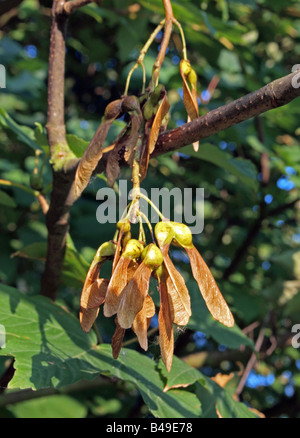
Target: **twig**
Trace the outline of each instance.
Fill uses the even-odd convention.
[[[39,191],[35,190],[30,187],[24,185],[20,183],[13,182],[8,180],[0,179],[0,185],[5,185],[5,186],[18,188],[30,194],[35,197],[39,197],[37,196],[41,193]]]
[[[81,7],[91,3],[99,3],[103,0],[74,0],[66,2],[63,6],[63,9],[66,14],[70,14],[74,12]]]
[[[247,380],[249,374],[252,369],[257,361],[257,354],[261,349],[263,342],[265,334],[265,329],[270,316],[270,314],[268,314],[264,319],[259,332],[254,348],[255,351],[252,353],[250,358],[246,366],[243,374],[236,389],[235,393],[238,397],[240,395],[244,387]]]
[[[165,22],[164,18],[159,24],[152,33],[145,44],[140,52],[140,54],[136,62],[129,72],[127,78],[125,88],[124,95],[127,95],[129,87],[131,77],[133,73],[138,67],[140,65],[142,66],[143,70],[143,75],[145,74],[144,71],[144,66],[143,61],[146,54],[149,48],[157,35],[164,26]]]

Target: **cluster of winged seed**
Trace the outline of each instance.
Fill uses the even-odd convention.
[[[80,308],[80,322],[83,330],[89,332],[98,315],[100,306],[104,304],[103,313],[106,318],[115,315],[116,330],[112,338],[112,348],[113,358],[117,358],[121,349],[125,331],[131,328],[136,335],[140,345],[144,350],[148,350],[148,342],[147,333],[151,320],[156,310],[154,302],[149,291],[149,285],[151,276],[157,280],[160,302],[158,314],[159,330],[159,343],[162,359],[169,372],[171,368],[174,348],[173,324],[180,326],[186,326],[192,313],[189,293],[183,277],[173,264],[169,254],[170,245],[181,246],[188,254],[193,275],[198,284],[201,293],[212,316],[223,324],[230,327],[234,325],[234,320],[231,312],[218,287],[209,269],[193,243],[190,229],[185,224],[168,221],[156,223],[155,230],[156,242],[147,245],[141,241],[131,238],[130,223],[119,224],[118,238],[117,242],[106,242],[100,246],[89,269],[81,295]],[[105,279],[100,277],[101,266],[109,259],[113,260],[111,278]]]

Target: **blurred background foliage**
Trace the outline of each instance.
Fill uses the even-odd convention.
[[[300,228],[299,224],[300,154],[300,105],[297,99],[288,105],[242,123],[201,142],[198,154],[189,146],[176,153],[151,159],[148,175],[142,186],[150,193],[151,187],[184,188],[204,187],[204,231],[194,238],[195,244],[210,267],[236,318],[239,331],[234,335],[214,326],[204,310],[200,295],[192,281],[190,269],[184,254],[176,249],[172,257],[189,283],[194,304],[192,321],[185,330],[177,333],[175,354],[210,377],[222,374],[235,376],[225,385],[229,392],[235,393],[250,357],[248,339],[254,342],[263,334],[258,357],[241,389],[240,400],[269,417],[300,417],[300,350],[291,346],[292,326],[300,322]],[[0,63],[6,67],[6,88],[0,90],[0,138],[1,150],[0,225],[1,229],[0,280],[2,284],[12,286],[31,298],[38,295],[47,235],[44,216],[29,182],[36,166],[41,172],[44,193],[48,196],[51,190],[51,171],[48,159],[48,148],[44,130],[47,108],[47,74],[51,1],[25,0],[5,8],[6,0],[0,2]],[[206,103],[200,103],[200,115],[261,87],[273,80],[290,73],[293,66],[300,63],[300,6],[298,0],[213,0],[180,0],[172,2],[175,16],[183,26],[187,42],[188,56],[199,77],[199,92]],[[98,125],[107,104],[122,95],[127,75],[152,31],[164,15],[161,0],[105,0],[99,5],[87,5],[70,18],[67,35],[66,72],[66,125],[71,148],[80,156]],[[104,385],[69,395],[59,395],[2,406],[1,416],[140,417],[149,415],[148,407],[132,382],[107,380]],[[95,195],[98,189],[106,186],[105,174],[93,179],[81,198],[72,209],[70,234],[76,250],[71,245],[67,253],[62,285],[58,301],[77,316],[82,280],[98,246],[114,233],[114,224],[98,224],[95,211],[99,205]],[[175,30],[159,79],[166,87],[171,105],[171,116],[168,129],[181,125],[187,121],[182,99],[182,81],[179,73],[180,51],[179,33]],[[163,35],[159,34],[145,58],[148,81]],[[109,343],[114,329],[113,321],[98,317],[97,324],[104,342]],[[0,356],[1,387],[5,387],[9,374],[9,359]],[[137,69],[132,78],[129,92],[137,94],[141,91],[142,71]],[[212,97],[207,88],[212,78],[220,78]],[[158,357],[157,345],[154,337],[149,348],[150,357]],[[111,140],[123,124],[121,119],[113,127]],[[123,168],[120,178],[130,178],[129,170]],[[131,340],[132,334],[128,333],[125,340]],[[128,347],[137,349],[134,343]]]

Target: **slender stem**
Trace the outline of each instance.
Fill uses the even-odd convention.
[[[138,240],[142,242],[146,242],[146,238],[143,225],[142,220],[140,215],[139,218],[139,236]]]
[[[157,212],[159,216],[162,220],[162,221],[166,221],[167,220],[160,211],[147,196],[142,193],[141,192],[139,196],[147,201],[152,208]]]
[[[256,363],[257,361],[257,353],[259,353],[261,349],[265,335],[265,331],[268,319],[269,319],[269,313],[264,319],[257,338],[254,349],[255,350],[252,354],[247,364],[243,374],[236,389],[235,394],[235,395],[240,396],[241,393],[245,385],[248,376],[250,372]]]
[[[172,32],[173,22],[174,17],[171,2],[170,0],[163,0],[164,7],[165,11],[165,19],[164,34],[163,39],[161,43],[160,50],[157,57],[153,67],[152,76],[149,87],[154,90],[158,83],[160,70],[164,60],[165,56],[169,43]]]
[[[135,216],[137,219],[139,214],[140,209],[139,205],[140,191],[140,161],[142,145],[142,136],[141,134],[137,142],[135,154],[132,167],[132,179],[133,187],[132,192],[133,190],[133,202],[131,207],[130,208],[130,212],[134,207],[134,212],[132,218],[132,222]],[[140,128],[140,132],[142,132],[144,126],[143,122]]]
[[[133,73],[138,67],[140,65],[142,66],[143,70],[143,83],[145,80],[145,70],[143,62],[145,56],[150,47],[158,33],[160,32],[163,27],[165,23],[165,19],[159,23],[159,24],[152,33],[140,52],[140,54],[136,62],[129,72],[127,78],[125,88],[124,95],[127,95],[129,87],[131,77]],[[144,89],[144,84],[143,87]]]
[[[178,28],[181,36],[182,44],[182,49],[183,59],[185,60],[189,59],[187,57],[187,50],[185,37],[182,26],[181,25],[178,20],[174,17],[173,18],[173,22]]]
[[[153,231],[152,225],[151,224],[149,220],[145,214],[141,211],[138,212],[139,216],[141,216],[145,221],[146,222],[152,237],[152,241],[155,242]]]

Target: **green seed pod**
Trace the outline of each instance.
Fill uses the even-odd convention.
[[[126,258],[130,258],[132,259],[140,257],[141,254],[144,248],[142,243],[139,241],[135,239],[131,239],[127,244],[124,251],[122,255],[122,257]]]
[[[191,65],[189,61],[187,60],[181,60],[180,63],[180,72],[184,74],[186,77],[191,71]]]
[[[146,265],[150,267],[154,270],[161,266],[163,262],[163,256],[159,248],[154,244],[150,244],[143,250],[141,258]]]
[[[189,228],[189,227],[184,224],[180,223],[172,222],[173,226],[174,234],[174,238],[176,242],[180,245],[184,247],[192,247],[193,245],[192,238],[192,234]]]
[[[171,243],[173,238],[174,238],[175,232],[174,233],[172,222],[158,222],[155,227],[155,236],[160,246],[162,245],[163,246]]]
[[[122,220],[116,223],[118,224],[116,225],[119,230],[121,230],[123,227],[123,232],[125,233],[129,231],[130,231],[131,227],[129,220],[128,222],[123,222]]]
[[[109,257],[113,256],[115,252],[115,243],[108,241],[109,242],[104,242],[98,249],[96,255],[98,255],[100,260],[100,258]]]

